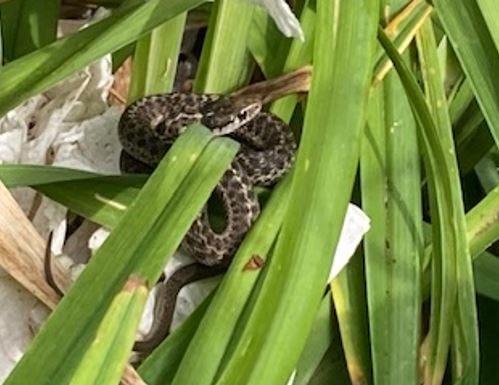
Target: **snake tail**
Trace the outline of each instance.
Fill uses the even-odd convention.
[[[152,326],[146,336],[141,340],[135,342],[133,350],[140,353],[148,354],[154,350],[169,334],[174,312],[176,301],[178,294],[183,287],[191,283],[222,274],[227,270],[227,266],[223,264],[215,266],[207,266],[200,263],[194,263],[182,267],[177,270],[166,281],[162,282],[158,288],[154,310],[154,317]]]

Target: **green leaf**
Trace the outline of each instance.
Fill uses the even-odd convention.
[[[499,84],[496,80],[495,68],[499,68],[499,52],[493,41],[476,0],[463,0],[458,2],[451,0],[434,0],[435,9],[466,75],[469,80],[478,102],[488,123],[496,144],[499,144],[499,109],[497,103],[499,96]],[[488,3],[483,1],[483,5]]]
[[[34,186],[42,184],[47,184],[65,181],[71,181],[83,179],[89,179],[102,177],[102,175],[86,171],[60,167],[51,167],[39,165],[2,164],[0,167],[0,179],[7,187],[11,188],[23,186]]]
[[[57,26],[60,10],[60,0],[47,0],[43,1],[33,0],[15,0],[0,5],[2,32],[4,47],[4,61],[9,62],[48,44],[56,40]]]
[[[430,195],[433,190],[436,194],[430,204],[436,203],[443,216],[442,229],[435,232],[442,231],[442,250],[433,253],[433,276],[443,274],[436,279],[443,280],[432,285],[432,289],[445,290],[446,279],[456,280],[457,297],[453,305],[454,298],[449,298],[449,308],[442,307],[441,311],[449,311],[451,316],[456,305],[457,310],[452,321],[452,342],[451,340],[453,376],[457,382],[465,379],[471,383],[478,382],[478,364],[479,360],[478,341],[478,329],[472,268],[466,235],[466,226],[464,209],[450,117],[448,111],[442,76],[440,70],[436,43],[431,23],[424,23],[418,35],[418,46],[425,85],[427,99],[436,128],[434,134],[440,145],[446,168],[434,169],[436,181],[430,182]],[[436,326],[440,316],[433,313],[430,322],[430,350],[434,346],[440,348],[433,338],[443,331],[445,337],[446,330],[443,323]],[[428,373],[433,372],[431,357]],[[440,200],[445,200],[448,206],[444,206]],[[433,307],[433,300],[432,309],[439,309],[439,304]],[[441,358],[436,356],[435,363]],[[434,245],[440,242],[434,239]],[[438,367],[436,373],[440,376]],[[434,206],[429,209],[435,211]],[[441,219],[437,216],[437,222]],[[442,299],[446,297],[444,292]]]
[[[96,223],[111,229],[115,227],[128,207],[133,201],[149,176],[142,175],[108,176],[72,169],[48,166],[30,165],[0,165],[0,180],[8,187],[30,186],[57,202],[65,206],[70,210]]]
[[[341,337],[341,345],[348,366],[349,376],[356,379],[360,383],[372,383],[369,338],[369,328],[367,316],[367,308],[365,292],[365,284],[363,272],[363,261],[359,252],[355,254],[350,262],[330,284],[337,319]],[[334,375],[340,377],[342,368],[336,365],[334,369]]]
[[[38,185],[34,186],[34,188],[50,198],[65,206],[72,211],[88,219],[109,229],[115,228],[126,211],[138,194],[147,179],[147,176],[120,176],[104,177],[46,184]]]
[[[155,29],[149,34],[140,39],[136,45],[133,63],[133,68],[130,89],[128,97],[129,104],[142,96],[167,92],[171,92],[174,83],[180,49],[187,16],[186,11]]]
[[[499,210],[499,187],[492,190],[476,205],[466,214],[467,236],[469,244],[470,253],[475,267],[476,262],[480,266],[479,260],[485,255],[483,252],[495,241],[499,238],[499,218],[496,214]],[[428,296],[430,281],[430,266],[426,260],[423,269],[423,298]],[[477,292],[481,293],[480,290],[481,285],[477,278],[475,280]],[[430,244],[425,251],[425,255],[430,254],[432,248]],[[480,265],[485,266],[488,262]],[[492,271],[496,270],[492,267]]]
[[[420,161],[416,127],[405,92],[395,73],[391,72],[382,83],[371,92],[370,118],[365,131],[361,156],[361,180],[362,206],[371,220],[371,229],[365,236],[365,256],[370,335],[374,384],[417,384],[418,348],[420,341],[420,323],[418,319],[421,309],[420,284],[420,262],[423,250],[421,216]],[[357,349],[362,342],[358,341],[354,345]]]
[[[122,291],[116,295],[97,330],[93,341],[83,357],[69,385],[91,385],[95,384],[106,385],[113,385],[118,383],[128,360],[129,353],[133,345],[137,329],[148,293],[147,289],[143,282],[132,277],[126,282]]]
[[[246,43],[251,24],[253,6],[246,1],[218,0],[214,2],[205,39],[194,86],[195,92],[218,93],[226,93],[244,84],[249,80],[251,67],[249,52]]]
[[[468,213],[466,217],[468,230],[467,235],[470,245],[470,252],[473,257],[478,256],[480,254],[495,241],[499,238],[499,219],[497,215],[499,211],[499,186],[490,191],[484,199],[472,209]]]
[[[384,22],[389,24],[385,27],[385,31],[390,37],[392,42],[397,48],[398,52],[404,52],[412,42],[417,31],[423,22],[428,18],[433,8],[423,0],[414,0],[409,2],[404,0],[385,0],[385,10],[384,15],[390,19]],[[380,46],[376,54],[376,63],[374,71],[374,84],[382,80],[392,66],[391,62],[382,48]],[[400,11],[395,11],[396,9],[403,7]]]
[[[499,259],[494,255],[484,251],[474,262],[473,267],[476,285],[476,291],[481,294],[493,299],[499,302]]]
[[[465,79],[461,82],[449,104],[449,112],[451,119],[452,124],[455,125],[462,117],[472,102],[474,98],[474,94],[469,81]]]
[[[499,16],[499,10],[497,4],[494,0],[475,0],[480,8],[482,15],[486,22],[491,36],[495,44],[497,50],[499,51],[499,24],[498,20]]]
[[[477,329],[471,264],[466,237],[463,204],[461,199],[460,186],[450,127],[445,98],[439,69],[434,36],[426,37],[425,49],[420,49],[421,55],[426,55],[423,59],[431,68],[423,66],[429,106],[436,117],[435,121],[426,102],[414,78],[385,34],[380,29],[379,34],[380,41],[393,62],[405,88],[412,106],[414,115],[418,123],[420,142],[424,151],[425,168],[429,185],[433,235],[432,308],[430,323],[430,347],[424,378],[427,383],[440,383],[444,375],[452,331],[462,331],[459,335],[453,334],[453,348],[460,348],[453,361],[455,381],[468,377],[474,384],[478,374],[478,352]]]
[[[314,373],[330,346],[334,343],[338,343],[340,337],[336,330],[336,326],[333,317],[333,307],[330,295],[326,295],[321,302],[321,304],[306,344],[300,356],[296,369],[296,376],[293,385],[304,385],[308,384]]]
[[[499,174],[496,166],[496,162],[492,158],[491,156],[486,156],[475,166],[475,171],[482,187],[484,191],[489,192],[499,185]]]

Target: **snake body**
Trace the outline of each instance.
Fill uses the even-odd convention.
[[[240,243],[260,212],[260,208],[253,186],[272,186],[290,169],[295,157],[296,143],[290,128],[278,117],[268,112],[262,112],[260,100],[246,96],[235,97],[210,94],[176,93],[148,96],[129,105],[121,117],[118,131],[123,150],[121,160],[121,169],[126,172],[149,171],[155,167],[176,139],[190,124],[201,123],[217,135],[227,135],[241,143],[240,150],[216,187],[214,192],[221,200],[225,213],[225,227],[220,231],[215,231],[209,222],[207,205],[202,211],[192,225],[182,243],[200,264],[189,265],[176,272],[165,284],[163,290],[166,294],[160,297],[154,309],[158,320],[144,340],[135,343],[134,351],[151,351],[167,335],[176,297],[181,287],[192,281],[220,273],[222,267],[227,266]]]
[[[221,232],[215,231],[210,224],[206,207],[200,214],[191,227],[183,243],[198,261],[206,265],[213,265],[229,260],[258,215],[260,210],[257,198],[253,189],[254,185],[269,186],[277,182],[289,169],[294,159],[296,144],[291,130],[281,119],[270,113],[261,111],[261,103],[250,97],[232,97],[213,94],[172,93],[145,97],[129,105],[120,119],[119,128],[119,138],[123,146],[122,169],[134,171],[134,166],[140,164],[153,168],[157,165],[177,137],[192,123],[201,123],[218,135],[228,135],[241,143],[241,147],[235,158],[217,186],[215,192],[220,198],[226,214],[225,227]]]

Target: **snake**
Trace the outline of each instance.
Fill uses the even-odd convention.
[[[163,292],[155,307],[156,317],[163,318],[162,326],[153,327],[143,341],[136,342],[135,351],[149,351],[156,347],[168,333],[163,324],[171,322],[175,298],[182,286],[195,280],[218,274],[228,265],[238,247],[260,213],[260,207],[254,186],[270,187],[279,181],[290,169],[294,161],[297,144],[289,126],[277,116],[262,109],[262,99],[249,95],[232,95],[172,92],[144,97],[130,104],[121,116],[118,126],[118,136],[123,148],[120,160],[120,167],[123,172],[150,172],[156,167],[168,150],[190,124],[201,123],[216,136],[227,136],[240,143],[240,149],[212,193],[222,202],[225,219],[223,229],[214,229],[210,222],[207,204],[194,221],[182,242],[183,246],[198,262],[179,269],[164,283]]]

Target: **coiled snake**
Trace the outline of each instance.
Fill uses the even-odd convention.
[[[208,219],[208,212],[206,206],[193,224],[182,243],[202,265],[209,266],[226,266],[247,232],[258,216],[260,208],[253,186],[272,186],[288,171],[293,162],[296,149],[296,142],[290,129],[283,121],[273,114],[261,111],[262,103],[259,98],[248,96],[226,96],[211,94],[171,93],[145,97],[129,105],[120,119],[119,128],[119,137],[123,147],[121,162],[122,170],[128,172],[150,170],[156,166],[172,144],[188,125],[198,122],[210,129],[215,135],[227,135],[240,142],[241,147],[230,167],[225,173],[216,188],[215,193],[221,200],[226,215],[225,228],[218,232],[213,229]],[[176,296],[182,285],[202,276],[212,275],[206,267],[189,265],[174,274],[167,284]],[[136,343],[135,350],[144,351],[151,350],[167,335],[167,330],[152,330],[144,341]],[[155,307],[159,313],[166,311],[160,306],[168,306],[172,308],[174,304],[161,303]]]

